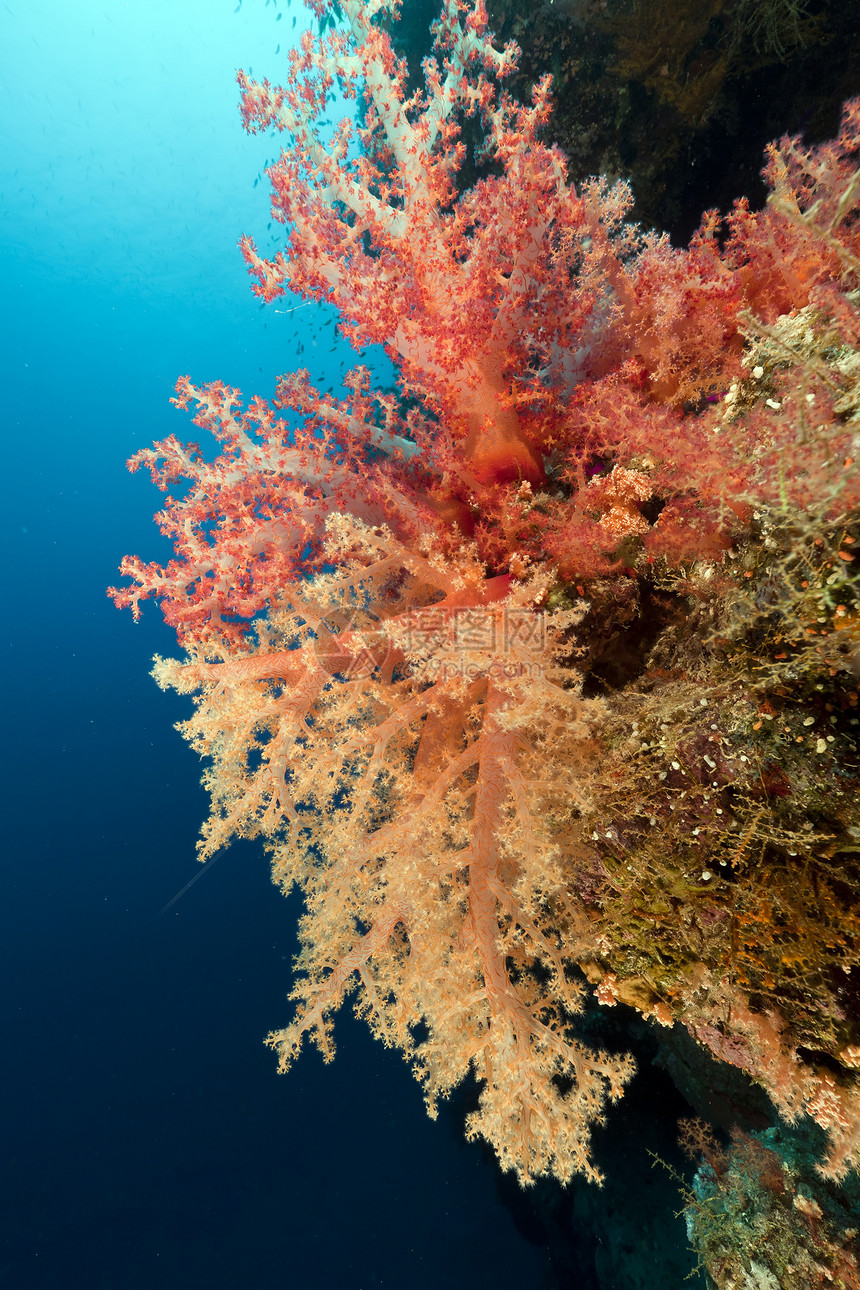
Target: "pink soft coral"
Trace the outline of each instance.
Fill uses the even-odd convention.
[[[296,1020],[269,1040],[288,1066],[308,1033],[331,1056],[331,1013],[352,988],[375,1033],[411,1055],[431,1107],[472,1067],[482,1081],[481,1105],[469,1123],[526,1182],[545,1172],[599,1176],[588,1155],[588,1127],[631,1074],[630,1059],[589,1051],[570,1029],[582,991],[573,965],[602,953],[557,851],[552,800],[588,820],[603,701],[582,699],[576,664],[585,602],[553,587],[619,572],[626,584],[657,560],[668,566],[719,561],[758,498],[802,501],[833,454],[813,436],[800,444],[777,399],[737,422],[724,399],[745,377],[741,357],[753,306],[767,329],[781,309],[820,303],[853,329],[856,315],[838,282],[857,270],[855,106],[836,145],[811,154],[786,141],[770,160],[778,197],[760,217],[739,206],[723,251],[711,216],[688,252],[629,227],[625,186],[568,187],[562,155],[539,140],[548,109],[548,78],[525,109],[492,88],[517,55],[493,49],[483,7],[448,0],[436,34],[444,62],[428,61],[425,92],[405,100],[405,75],[379,19],[396,13],[396,0],[339,0],[345,24],[293,52],[285,89],[239,77],[246,128],[276,127],[288,142],[271,171],[274,215],[290,227],[286,250],[267,262],[246,237],[241,248],[265,301],[290,289],[337,305],[345,334],[357,344],[384,343],[412,406],[372,392],[366,370],[351,373],[345,400],[320,395],[301,371],[280,381],[275,406],[299,421],[296,429],[259,398],[243,411],[237,391],[180,380],[176,400],[222,447],[214,462],[172,438],[135,456],[164,490],[186,481],[158,518],[177,555],[165,568],[128,558],[121,568],[137,584],[112,593],[123,606],[158,597],[190,660],[156,663],[158,683],[200,695],[185,734],[205,758],[213,809],[200,849],[204,858],[235,835],[267,838],[281,886],[300,885],[307,900]],[[497,172],[461,196],[455,188],[461,116],[479,113]],[[327,149],[316,131],[334,78],[353,96],[364,86],[364,126],[342,122]],[[833,379],[825,373],[808,396],[832,419]],[[847,458],[849,429],[834,428],[835,449]]]

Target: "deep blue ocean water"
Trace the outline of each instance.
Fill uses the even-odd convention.
[[[431,1124],[408,1068],[344,1013],[333,1066],[311,1051],[282,1079],[262,1038],[287,1021],[297,905],[274,890],[260,848],[237,844],[164,915],[158,912],[196,873],[195,840],[206,810],[197,758],[171,727],[188,712],[188,700],[160,693],[148,675],[152,653],[177,650],[154,605],[137,626],[105,597],[124,552],[162,559],[168,553],[151,520],[161,498],[143,472],[131,477],[123,463],[132,452],[169,433],[196,438],[190,419],[167,402],[178,375],[239,385],[246,396],[271,394],[278,374],[302,363],[321,387],[337,382],[351,356],[316,306],[289,313],[259,307],[235,243],[243,231],[269,246],[266,162],[274,146],[239,129],[235,69],[281,78],[298,6],[247,0],[0,0],[0,235],[2,494],[3,789],[0,1084],[0,1284],[19,1290],[236,1290],[259,1286],[344,1290],[558,1285],[545,1229],[484,1151],[463,1142],[456,1106]]]

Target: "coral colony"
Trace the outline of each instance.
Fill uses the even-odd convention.
[[[663,1027],[676,1026],[766,1090],[784,1120],[819,1125],[821,1174],[836,1180],[860,1162],[860,1009],[852,970],[860,964],[860,802],[857,751],[860,656],[858,418],[860,414],[860,102],[847,105],[838,138],[814,149],[788,137],[767,149],[767,207],[706,214],[688,250],[626,222],[632,198],[625,183],[568,183],[564,155],[544,141],[550,77],[540,80],[527,107],[502,89],[519,51],[494,47],[482,1],[446,0],[421,90],[411,95],[388,34],[398,0],[338,0],[311,0],[324,35],[303,35],[282,88],[239,75],[245,129],[277,131],[284,150],[268,172],[285,248],[267,261],[247,236],[240,245],[263,302],[291,292],[336,306],[342,332],[357,348],[381,343],[397,369],[398,390],[377,392],[363,366],[348,374],[343,398],[320,394],[302,369],[281,378],[273,402],[181,378],[173,402],[218,442],[217,456],[171,437],[132,457],[168,495],[157,521],[175,549],[164,567],[127,557],[114,599],[137,615],[145,599],[157,598],[187,657],[155,661],[157,683],[197,697],[182,732],[204,759],[213,808],[199,847],[203,860],[237,836],[267,840],[276,884],[305,894],[294,1020],[268,1039],[286,1070],[308,1036],[331,1059],[333,1015],[347,994],[379,1039],[404,1051],[433,1109],[472,1070],[481,1096],[467,1124],[525,1184],[544,1174],[601,1178],[589,1152],[590,1129],[632,1076],[632,1059],[582,1042],[582,1007],[621,1002]],[[478,182],[458,189],[466,116],[484,135]],[[360,108],[323,143],[320,123],[335,85]]]

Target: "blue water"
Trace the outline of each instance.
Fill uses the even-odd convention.
[[[287,1000],[297,907],[276,893],[259,849],[237,845],[162,918],[158,911],[195,873],[194,843],[205,809],[196,757],[172,729],[188,702],[160,693],[148,676],[150,655],[176,651],[153,606],[137,626],[104,596],[124,552],[162,559],[166,550],[151,520],[160,498],[146,477],[125,472],[128,454],[167,433],[195,437],[190,420],[167,403],[177,375],[226,381],[267,396],[303,342],[302,362],[323,387],[337,381],[346,358],[316,307],[289,315],[259,308],[235,243],[243,231],[269,246],[267,187],[262,168],[274,145],[242,135],[237,110],[236,67],[279,78],[299,7],[238,0],[4,0],[0,7],[0,230],[2,497],[3,792],[0,1087],[0,1287],[104,1290],[272,1287],[424,1287],[543,1284],[549,1256],[522,1236],[497,1194],[497,1171],[479,1150],[462,1142],[453,1112],[432,1125],[407,1067],[344,1015],[337,1061],[326,1068],[314,1051],[282,1079],[262,1038],[292,1014]]]

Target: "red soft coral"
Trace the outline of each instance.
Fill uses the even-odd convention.
[[[723,249],[711,215],[687,251],[627,225],[628,189],[595,181],[573,192],[560,154],[539,139],[549,106],[547,78],[524,109],[492,86],[513,65],[516,49],[494,50],[482,6],[447,0],[437,34],[444,60],[427,63],[425,92],[405,100],[405,79],[381,20],[396,11],[394,0],[339,0],[344,24],[293,51],[285,89],[239,77],[246,128],[276,127],[287,143],[271,170],[274,216],[290,227],[285,250],[266,262],[246,237],[241,248],[264,301],[291,289],[335,304],[351,341],[384,343],[400,374],[399,395],[374,395],[364,368],[349,375],[345,399],[320,395],[303,371],[280,379],[274,409],[257,398],[243,411],[237,390],[179,382],[175,402],[220,444],[214,461],[172,437],[134,457],[169,495],[158,521],[176,550],[166,567],[126,559],[121,570],[137,584],[112,592],[138,616],[141,600],[157,597],[190,659],[157,663],[158,682],[199,696],[185,733],[205,758],[214,808],[201,845],[204,856],[236,835],[266,837],[280,884],[300,884],[308,901],[296,1020],[270,1039],[287,1065],[308,1033],[331,1055],[330,1014],[354,985],[374,1031],[411,1054],[431,1105],[473,1066],[484,1087],[472,1122],[525,1182],[544,1172],[597,1174],[588,1156],[588,1128],[631,1073],[628,1059],[588,1051],[570,1029],[581,997],[572,966],[602,952],[560,866],[548,801],[562,799],[585,820],[595,776],[602,703],[582,698],[574,660],[589,647],[576,636],[586,608],[556,586],[617,574],[612,602],[633,614],[634,584],[652,565],[714,564],[743,531],[754,503],[807,506],[827,491],[832,510],[857,501],[857,472],[834,485],[833,461],[849,462],[856,400],[853,369],[831,360],[836,343],[856,343],[858,247],[856,151],[860,111],[852,104],[837,142],[811,151],[788,139],[770,153],[771,204],[758,216],[738,205]],[[461,117],[479,113],[497,173],[458,197]],[[804,362],[804,388],[781,391],[775,361],[766,398],[741,355],[749,342]],[[326,148],[317,128],[336,77],[349,95],[364,83],[365,125],[342,123]],[[803,352],[779,315],[811,308],[832,328],[831,358]],[[669,1020],[668,1005],[650,1000],[648,1014]]]

